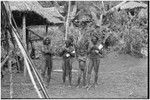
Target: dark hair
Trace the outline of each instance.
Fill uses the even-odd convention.
[[[71,46],[73,46],[73,41],[70,39],[66,40],[65,43],[67,48]]]
[[[98,37],[96,36],[92,36],[91,41],[95,46],[98,41]]]
[[[48,37],[44,39],[43,42],[44,45],[48,45],[52,42],[51,41]]]

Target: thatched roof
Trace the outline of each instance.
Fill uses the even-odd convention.
[[[39,14],[43,17],[47,19],[49,22],[58,23],[63,23],[63,21],[59,21],[61,20],[55,17],[62,17],[62,16],[55,7],[45,8],[42,7],[41,4],[40,4],[36,1],[9,1],[9,4],[12,11],[22,11],[20,12],[29,11],[33,11]]]
[[[142,7],[140,8],[146,8],[147,6],[147,4],[143,3],[139,2],[141,3],[137,2],[130,1],[132,2],[128,2],[124,4],[119,8],[122,9],[130,9]]]
[[[55,1],[38,1],[39,4],[44,8],[54,7],[53,2]]]

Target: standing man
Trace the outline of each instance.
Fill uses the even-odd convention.
[[[98,43],[98,37],[94,36],[92,36],[91,40],[91,44],[93,44],[89,47],[88,51],[89,63],[87,73],[87,84],[86,88],[89,88],[91,76],[91,73],[94,67],[95,77],[93,86],[98,85],[97,80],[98,82],[98,74],[99,68],[100,58],[102,57],[102,53],[101,46],[99,48]]]
[[[62,68],[63,72],[63,76],[62,77],[64,85],[65,83],[67,75],[69,79],[69,84],[71,87],[72,73],[72,61],[74,60],[72,60],[75,55],[75,51],[73,47],[72,43],[73,42],[69,39],[65,41],[65,46],[60,54],[61,57],[62,55],[63,59]]]
[[[42,74],[41,74],[43,78],[45,78],[46,70],[47,72],[47,77],[46,78],[47,86],[49,86],[50,81],[51,77],[52,67],[52,54],[53,56],[52,50],[50,45],[51,43],[51,41],[49,37],[46,37],[43,41],[43,43],[42,52],[45,59],[45,65],[43,71],[42,69]]]

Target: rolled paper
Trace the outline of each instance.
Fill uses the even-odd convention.
[[[98,46],[99,50],[103,48],[103,45],[101,44]]]

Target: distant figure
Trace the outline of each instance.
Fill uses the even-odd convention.
[[[63,83],[65,83],[67,75],[68,77],[69,75],[69,84],[71,87],[72,73],[72,59],[75,55],[75,51],[73,47],[72,42],[69,38],[65,43],[66,46],[65,46],[60,54],[60,56],[64,57],[63,58],[63,62],[62,67],[63,73],[62,80],[63,78]]]
[[[22,57],[19,55],[17,55],[16,59],[17,57],[16,61],[17,59],[16,66],[17,64],[17,69],[18,73],[23,71],[24,61],[23,57]]]
[[[94,36],[91,38],[91,43],[93,44],[89,47],[88,51],[89,63],[87,73],[87,83],[86,87],[88,88],[90,84],[91,73],[94,67],[95,77],[94,82],[93,86],[94,84],[94,86],[98,84],[97,82],[98,80],[98,74],[99,68],[100,58],[104,56],[101,55],[103,55],[102,51],[101,47],[102,48],[101,44],[99,47],[98,42],[98,37]]]
[[[52,50],[50,46],[51,42],[51,41],[48,37],[44,39],[43,44],[42,52],[44,56],[45,60],[45,65],[43,71],[42,69],[42,74],[41,74],[43,78],[45,78],[46,70],[47,72],[47,78],[46,83],[47,81],[47,86],[49,86],[50,81],[51,77],[52,67],[52,54],[53,56]]]

